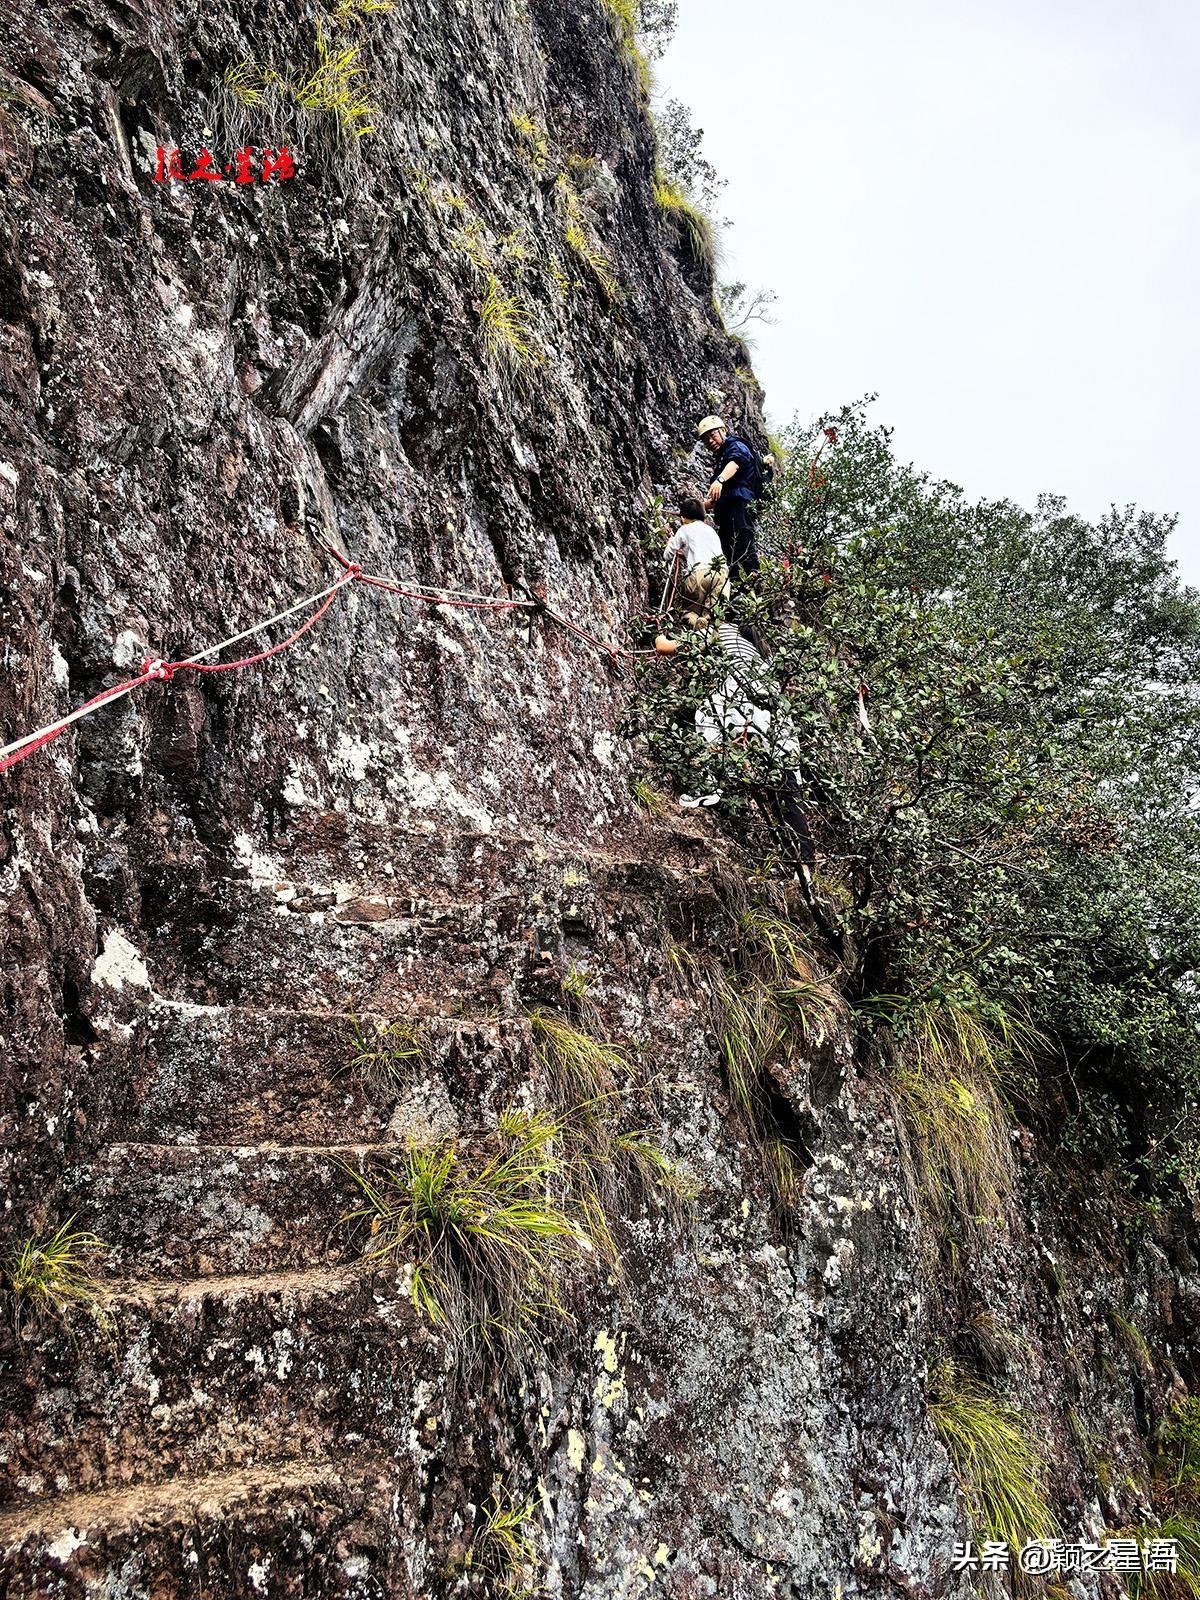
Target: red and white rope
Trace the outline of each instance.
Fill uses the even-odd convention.
[[[289,649],[325,614],[339,591],[353,583],[360,583],[429,605],[475,610],[508,611],[522,609],[539,612],[568,632],[606,652],[613,661],[655,655],[655,651],[625,649],[576,624],[539,600],[480,595],[469,591],[449,590],[365,573],[330,545],[328,550],[343,567],[342,575],[331,585],[294,603],[280,612],[179,662],[146,657],[139,675],[100,692],[68,714],[0,748],[0,773],[8,770],[53,741],[73,725],[108,704],[115,703],[146,683],[157,681],[170,682],[178,672],[185,670],[207,673],[225,672],[256,664]],[[213,662],[210,658],[306,610],[311,613],[295,631],[279,643],[231,662]]]

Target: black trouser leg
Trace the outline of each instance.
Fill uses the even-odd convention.
[[[779,815],[785,836],[801,863],[811,869],[815,863],[815,846],[806,811],[801,804],[799,787],[794,778],[789,778],[780,788],[774,791],[772,798]]]
[[[731,578],[738,581],[749,574],[758,572],[759,564],[753,525],[749,515],[749,502],[743,499],[732,499],[728,502],[718,501],[718,514],[717,529]]]

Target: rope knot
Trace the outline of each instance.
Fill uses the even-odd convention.
[[[351,576],[357,579],[362,576],[363,570],[362,566],[355,562],[348,562],[345,569],[348,576]]]
[[[143,661],[142,670],[143,675],[152,680],[167,682],[172,682],[176,670],[175,666],[161,658],[146,657]]]

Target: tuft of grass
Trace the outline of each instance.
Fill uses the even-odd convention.
[[[589,1231],[587,1210],[573,1194],[569,1171],[554,1147],[561,1125],[536,1116],[520,1120],[514,1115],[489,1146],[466,1146],[450,1138],[431,1145],[410,1144],[401,1166],[362,1172],[346,1167],[363,1196],[363,1204],[342,1221],[369,1229],[368,1259],[413,1262],[412,1303],[464,1347],[477,1339],[488,1348],[512,1349],[539,1327],[571,1320],[561,1296],[566,1281],[578,1264],[595,1258],[597,1248]]]
[[[609,259],[582,224],[572,221],[567,223],[564,234],[567,245],[587,266],[596,280],[606,301],[611,304],[619,298],[620,292],[618,281]]]
[[[479,314],[482,340],[486,358],[493,370],[514,381],[523,381],[540,362],[541,358],[529,328],[529,311],[522,301],[507,294],[495,274],[489,274]]]
[[[668,797],[641,778],[635,778],[631,784],[631,792],[636,805],[647,815],[653,817],[660,817],[666,814],[668,807]]]
[[[536,171],[543,171],[549,163],[550,153],[546,132],[534,119],[524,112],[514,111],[511,115],[512,125],[521,137],[523,147],[530,166]]]
[[[980,1365],[989,1372],[1000,1375],[1012,1370],[1023,1368],[1031,1360],[1031,1351],[1027,1342],[1002,1318],[990,1310],[984,1310],[971,1317],[965,1329],[974,1346]]]
[[[583,1006],[589,1005],[592,980],[589,974],[572,961],[561,981],[562,991]]]
[[[564,172],[555,182],[555,195],[564,217],[564,236],[568,246],[593,274],[606,300],[612,304],[619,296],[619,286],[610,261],[593,236],[579,195],[569,177]]]
[[[667,1156],[660,1146],[655,1143],[648,1130],[640,1129],[618,1134],[615,1143],[618,1150],[632,1159],[635,1169],[643,1180],[661,1189],[671,1201],[689,1206],[699,1197],[700,1187],[694,1178]]]
[[[619,39],[624,47],[634,48],[639,21],[638,0],[601,0],[602,7],[614,24]]]
[[[345,26],[361,22],[365,19],[379,14],[391,12],[394,8],[394,0],[338,0],[331,14],[334,25]]]
[[[398,1020],[388,1023],[377,1020],[373,1033],[352,1014],[351,1019],[353,1054],[337,1074],[354,1073],[364,1076],[375,1087],[385,1091],[398,1087],[407,1075],[406,1063],[422,1060],[423,1049],[417,1029],[412,1023]]]
[[[19,1328],[25,1316],[57,1321],[69,1327],[75,1313],[83,1313],[104,1330],[109,1328],[110,1320],[102,1308],[103,1288],[89,1266],[89,1258],[111,1248],[91,1231],[74,1229],[74,1215],[44,1239],[31,1238],[12,1248],[4,1257],[1,1269],[3,1286],[12,1303],[15,1322]]]
[[[318,22],[315,58],[306,71],[290,83],[291,95],[297,107],[303,112],[335,118],[340,134],[357,139],[376,132],[371,119],[378,109],[363,88],[366,73],[359,60],[362,50],[360,44],[343,44],[333,41],[322,25]]]
[[[536,1008],[529,1015],[535,1049],[562,1104],[573,1106],[583,1103],[593,1103],[614,1095],[634,1078],[633,1067],[624,1053],[616,1046],[600,1040],[561,1017]]]
[[[366,89],[367,73],[361,62],[363,44],[342,42],[335,39],[319,20],[312,60],[290,77],[248,56],[226,68],[223,85],[236,102],[246,110],[297,111],[310,120],[333,123],[340,138],[354,140],[376,133],[372,119],[378,109]],[[371,11],[390,9],[388,5],[357,0],[350,10]],[[334,14],[335,21],[345,21],[340,7]]]
[[[711,220],[690,198],[679,184],[670,180],[660,169],[655,175],[653,192],[656,203],[674,228],[678,238],[687,248],[694,264],[710,273],[715,269],[717,261],[717,247],[715,230]]]
[[[464,1570],[484,1579],[490,1590],[508,1600],[521,1600],[536,1593],[536,1577],[541,1565],[537,1549],[530,1536],[530,1526],[536,1514],[536,1501],[518,1500],[503,1485],[495,1485],[487,1507],[481,1508],[482,1519],[472,1539],[464,1564]]]
[[[779,1205],[786,1209],[790,1208],[800,1196],[802,1173],[793,1150],[781,1137],[773,1136],[764,1140],[763,1147],[764,1168],[771,1189]]]
[[[498,248],[503,259],[513,267],[519,276],[529,259],[531,251],[528,235],[520,227],[511,231],[500,239]]]
[[[976,1532],[1019,1548],[1026,1542],[1054,1537],[1056,1524],[1044,1490],[1046,1462],[1031,1428],[1017,1406],[948,1364],[941,1374],[938,1392],[929,1402],[930,1418],[949,1453]]]
[[[278,75],[270,69],[264,69],[252,58],[245,58],[227,67],[223,77],[225,87],[242,106],[252,109],[262,105],[273,83],[280,81]]]
[[[762,907],[746,903],[737,914],[736,925],[740,940],[738,969],[717,968],[711,972],[709,986],[726,1072],[735,1096],[746,1111],[753,1114],[761,1097],[761,1079],[773,1061],[806,1043],[823,1044],[845,1013],[845,1004],[816,966],[803,934],[786,919]]]
[[[1177,1571],[1121,1575],[1131,1600],[1200,1600],[1200,1517],[1175,1511],[1163,1518],[1160,1523],[1121,1530],[1119,1537],[1136,1539],[1139,1544],[1160,1540],[1175,1541],[1177,1553]]]
[[[1165,1455],[1169,1455],[1175,1469],[1175,1484],[1178,1488],[1186,1483],[1192,1488],[1200,1488],[1200,1399],[1187,1397],[1175,1404],[1162,1423],[1161,1438]]]
[[[1034,1029],[994,1004],[985,1004],[978,996],[949,994],[914,1002],[897,996],[874,996],[862,1006],[868,1014],[885,1018],[896,1048],[891,1080],[897,1092],[905,1126],[919,1153],[910,1170],[910,1190],[925,1196],[934,1214],[943,1219],[954,1213],[970,1224],[997,1224],[1014,1183],[1014,1166],[1003,1087],[1017,1056],[1030,1057],[1042,1042]]]
[[[1135,1325],[1115,1311],[1110,1310],[1109,1315],[1115,1329],[1132,1358],[1144,1375],[1153,1374],[1153,1361],[1147,1341]],[[1200,1455],[1196,1464],[1200,1467]]]
[[[467,258],[478,273],[484,277],[490,276],[493,270],[492,257],[486,230],[477,218],[470,218],[450,234],[450,241],[456,251]]]

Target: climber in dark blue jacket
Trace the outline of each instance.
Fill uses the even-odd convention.
[[[762,468],[757,456],[744,440],[730,433],[724,420],[717,416],[707,416],[697,426],[696,435],[715,456],[714,476],[704,503],[705,509],[712,511],[731,578],[736,579],[758,571],[759,565],[750,506],[762,491]]]

